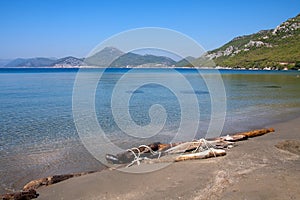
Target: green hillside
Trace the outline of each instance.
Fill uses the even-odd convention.
[[[206,56],[214,61],[219,66],[225,67],[262,68],[282,69],[286,67],[290,69],[296,69],[300,68],[300,14],[293,18],[292,18],[281,24],[274,29],[261,31],[257,33],[245,36],[237,37],[223,46],[215,50],[209,52]]]
[[[148,55],[141,55],[129,52],[122,55],[115,60],[111,63],[110,67],[120,68],[121,67],[125,67],[127,66],[134,67],[147,64],[158,64],[166,66],[171,66],[175,64],[176,62],[170,58],[162,56]],[[147,65],[148,67],[152,65]]]

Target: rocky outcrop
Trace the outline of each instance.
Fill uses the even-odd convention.
[[[272,45],[271,44],[260,41],[254,41],[250,40],[249,43],[248,42],[245,46],[246,48],[253,47],[261,47],[265,46],[266,47],[272,47]]]
[[[300,23],[297,18],[298,17],[294,18],[293,18],[281,24],[275,28],[272,32],[273,35],[276,35],[282,33],[291,33],[295,31],[300,28]]]

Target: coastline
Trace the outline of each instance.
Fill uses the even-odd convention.
[[[52,66],[42,67],[28,67],[24,66],[26,67],[0,67],[1,71],[2,70],[8,69],[7,70],[13,69],[17,70],[18,69],[22,70],[23,69],[72,69],[108,69],[106,68],[115,69],[184,69],[213,70],[232,70],[251,71],[290,71],[295,72],[300,71],[300,69],[297,70],[293,69],[273,69],[255,68],[242,68],[236,67],[238,68],[228,67],[220,67],[222,66],[210,67],[195,66],[191,67],[190,66],[182,67],[171,66],[161,67],[141,67],[137,66],[123,67],[109,67],[89,66],[81,66],[61,67],[56,67]]]
[[[70,179],[47,187],[42,187],[36,190],[40,195],[38,199],[118,199],[195,199],[296,199],[300,198],[300,192],[298,189],[300,186],[300,163],[299,154],[280,149],[274,146],[279,143],[286,140],[300,141],[298,131],[300,128],[300,117],[289,121],[273,124],[272,127],[275,128],[275,133],[273,133],[239,142],[237,147],[229,150],[227,156],[210,159],[189,161],[173,163],[167,167],[157,171],[143,174],[132,174],[121,172],[117,170],[105,170],[83,176]],[[149,163],[134,167],[149,167]]]

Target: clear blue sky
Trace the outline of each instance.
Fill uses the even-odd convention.
[[[173,29],[192,37],[206,49],[211,50],[224,44],[236,36],[253,33],[263,29],[273,28],[287,19],[296,15],[300,12],[300,0],[190,0],[94,0],[77,1],[65,0],[0,0],[0,59],[22,57],[61,57],[71,55],[79,57],[83,57],[99,43],[110,36],[129,29],[144,27],[161,27]]]

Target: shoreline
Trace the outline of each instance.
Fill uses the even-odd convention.
[[[279,197],[285,195],[292,197],[300,198],[300,191],[297,190],[300,186],[299,180],[300,176],[300,168],[299,155],[274,147],[280,142],[287,140],[296,140],[300,141],[296,131],[300,129],[300,118],[296,118],[291,120],[274,124],[275,132],[267,135],[239,142],[237,147],[229,150],[227,156],[203,160],[198,160],[173,163],[167,167],[154,172],[143,174],[130,174],[114,170],[105,170],[79,177],[77,177],[46,187],[42,187],[37,190],[40,195],[38,199],[51,199],[55,198],[72,199],[114,199],[118,198],[127,199],[148,199],[159,198],[172,199],[180,197],[184,199],[240,199],[242,194],[246,199],[255,196],[270,198]],[[269,180],[273,180],[271,184],[279,186],[270,188]],[[146,164],[134,167],[150,167]],[[265,177],[263,180],[259,177]]]
[[[0,70],[8,70],[27,69],[38,69],[36,70],[45,69],[49,70],[52,69],[56,69],[54,70],[61,69],[71,69],[69,70],[89,69],[93,70],[98,69],[147,69],[180,69],[188,69],[207,70],[219,70],[238,71],[251,71],[255,72],[260,71],[279,72],[300,72],[300,69],[297,70],[293,69],[285,69],[287,70],[281,69],[283,70],[277,69],[270,69],[252,68],[248,68],[250,69],[244,68],[240,68],[220,67],[199,67],[195,66],[193,67],[171,67],[173,66],[165,67],[138,67],[134,66],[130,67],[103,67],[83,66],[73,66],[71,67],[0,67]]]

